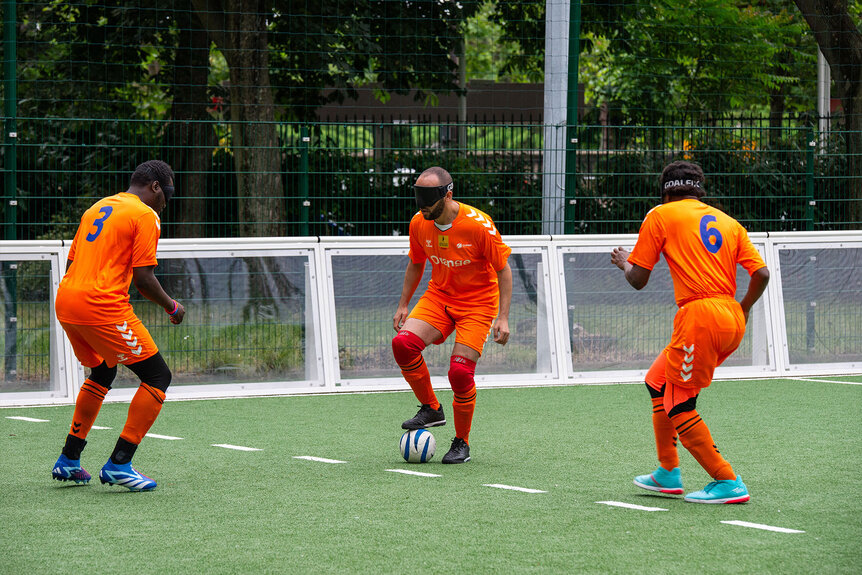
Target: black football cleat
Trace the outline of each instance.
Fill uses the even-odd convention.
[[[417,413],[414,417],[402,423],[402,429],[410,430],[421,429],[425,429],[431,427],[441,426],[446,424],[445,416],[441,405],[439,409],[435,410],[431,408],[429,404],[423,404]]]
[[[454,464],[467,462],[471,459],[469,446],[462,438],[455,437],[452,442],[451,446],[449,450],[442,459],[442,464]]]

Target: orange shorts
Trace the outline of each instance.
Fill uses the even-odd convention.
[[[96,367],[104,361],[108,367],[114,367],[118,362],[127,365],[136,363],[154,355],[159,351],[151,336],[143,324],[135,315],[120,324],[94,325],[83,325],[60,322],[72,345],[75,355],[83,366],[90,368]]]
[[[715,368],[720,365],[737,349],[745,333],[745,320],[739,303],[729,298],[707,298],[691,301],[680,308],[675,316],[673,333],[670,344],[663,350],[647,373],[646,381],[653,389],[660,390],[665,383],[671,384],[665,392],[666,401],[671,386],[682,389],[672,391],[683,398],[671,405],[679,404],[711,384]],[[690,390],[688,397],[682,397],[684,390]]]
[[[485,343],[497,314],[497,309],[489,306],[455,306],[446,304],[435,298],[423,295],[409,314],[408,318],[415,318],[426,322],[442,333],[443,337],[433,343],[437,345],[442,344],[452,332],[456,331],[456,343],[460,343],[476,351],[481,355]]]

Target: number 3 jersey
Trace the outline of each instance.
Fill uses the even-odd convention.
[[[669,202],[658,206],[649,211],[641,226],[637,242],[628,259],[630,263],[652,270],[663,252],[673,280],[676,304],[680,306],[693,299],[722,295],[733,297],[736,291],[736,278],[737,264],[742,265],[750,275],[764,267],[765,263],[751,242],[746,231],[737,221],[721,211],[695,199],[686,199]]]
[[[421,263],[430,260],[432,264],[432,277],[425,295],[438,296],[444,302],[451,302],[461,305],[468,304],[498,306],[499,293],[497,273],[505,268],[511,249],[503,241],[491,218],[487,214],[460,202],[458,214],[448,229],[442,230],[432,221],[425,220],[421,213],[417,211],[409,225],[410,246],[409,257],[413,263]]]
[[[73,262],[59,285],[55,306],[57,318],[63,322],[81,325],[99,325],[124,320],[133,314],[128,292],[134,267],[157,266],[156,252],[160,231],[160,220],[156,212],[134,194],[124,192],[99,200],[84,213],[67,257]]]

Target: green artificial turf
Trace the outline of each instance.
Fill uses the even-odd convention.
[[[720,449],[749,487],[753,501],[744,505],[697,505],[643,491],[632,485],[633,476],[656,469],[648,395],[642,385],[594,386],[480,390],[471,440],[473,461],[448,467],[439,463],[452,438],[451,393],[439,393],[451,422],[433,431],[439,445],[431,463],[410,465],[399,456],[400,422],[415,414],[416,402],[409,393],[264,398],[166,403],[151,433],[182,437],[181,441],[146,438],[133,463],[160,484],[152,493],[133,493],[100,485],[97,476],[125,420],[127,404],[104,404],[97,424],[114,429],[91,431],[81,462],[95,478],[87,487],[52,482],[49,472],[62,446],[72,412],[72,406],[0,410],[0,516],[4,524],[0,545],[0,572],[283,573],[857,573],[862,560],[862,386],[782,380],[717,382],[701,395],[698,406]],[[683,449],[680,463],[687,492],[702,488],[710,478]],[[723,524],[722,520],[738,520],[806,531],[790,535]],[[652,513],[597,504],[609,500],[668,509]],[[548,491],[536,494],[490,488],[483,484],[503,484]],[[394,468],[441,474],[432,478],[386,472]],[[304,455],[347,461],[337,465],[293,458]],[[261,449],[245,453],[211,446],[222,443]],[[12,420],[9,415],[48,419],[47,424]]]

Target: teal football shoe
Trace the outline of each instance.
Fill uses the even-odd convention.
[[[742,481],[741,477],[737,476],[736,480],[718,480],[710,482],[703,490],[691,493],[685,496],[684,500],[688,502],[714,504],[722,504],[745,503],[751,499],[746,486]]]
[[[642,489],[647,489],[670,495],[683,495],[682,483],[682,479],[679,473],[679,467],[675,467],[669,471],[663,467],[660,467],[648,475],[638,475],[633,483]]]

